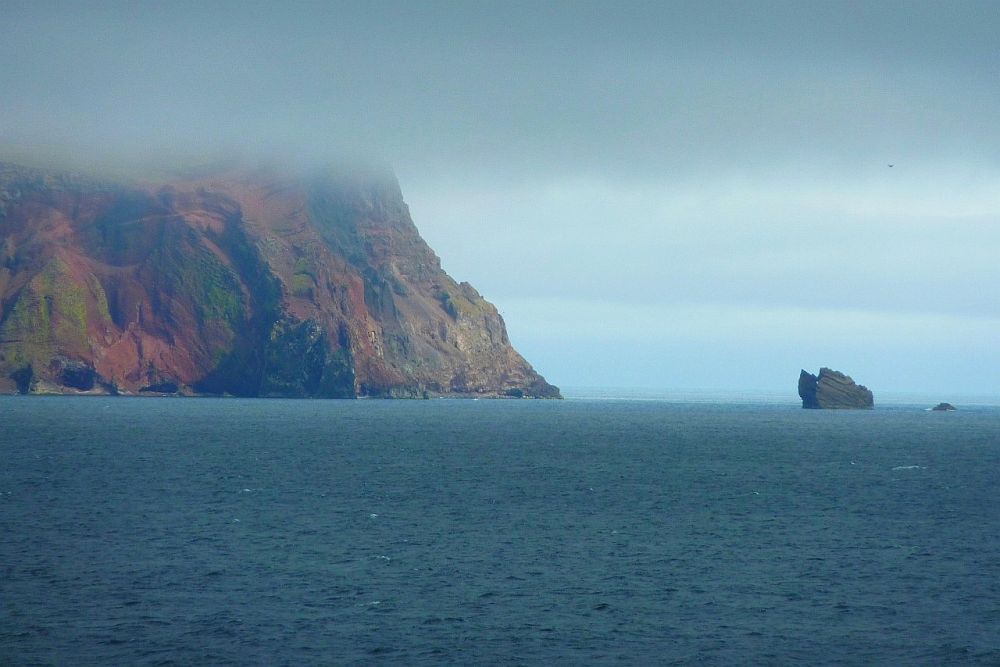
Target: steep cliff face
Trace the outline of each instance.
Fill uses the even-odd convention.
[[[873,393],[863,385],[857,385],[852,378],[842,373],[824,367],[820,369],[819,376],[813,375],[804,370],[800,372],[798,391],[803,403],[803,408],[816,409],[870,409],[874,408]]]
[[[272,169],[244,169],[153,184],[121,183],[0,164],[0,391],[204,393],[249,396],[341,397],[380,396],[412,397],[455,394],[554,397],[560,395],[511,347],[501,315],[470,284],[452,281],[416,230],[394,177],[385,173],[286,174]]]

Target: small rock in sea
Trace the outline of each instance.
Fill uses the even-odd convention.
[[[937,405],[930,410],[935,411],[953,411],[958,410],[954,406],[946,402],[942,402]]]

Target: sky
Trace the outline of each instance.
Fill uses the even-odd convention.
[[[417,226],[453,278],[471,283],[504,314],[514,346],[550,381],[558,385],[795,392],[799,370],[827,366],[846,372],[875,391],[921,393],[940,397],[1000,395],[1000,4],[993,2],[480,2],[52,2],[0,0],[0,155],[56,155],[78,163],[177,160],[227,151],[276,152],[318,162],[360,156],[392,164]]]

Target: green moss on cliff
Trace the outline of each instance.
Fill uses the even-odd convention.
[[[22,290],[0,328],[0,337],[6,345],[5,354],[7,363],[15,367],[30,364],[36,359],[45,359],[52,355],[51,303],[36,293],[30,284]]]
[[[88,276],[88,286],[93,297],[98,317],[105,322],[111,322],[112,318],[110,312],[109,305],[106,293],[100,281],[93,273]]]
[[[294,296],[302,298],[312,298],[314,294],[314,289],[315,285],[314,280],[310,275],[303,273],[294,273],[293,278],[291,291]]]
[[[274,323],[283,317],[281,284],[264,259],[267,251],[252,241],[238,224],[227,226],[226,232],[217,241],[227,252],[235,271],[234,279],[242,280],[250,297],[249,310],[232,343],[217,349],[213,357],[214,367],[194,385],[196,391],[217,394],[231,394],[239,396],[260,396],[262,387],[265,361],[265,351],[268,347]]]
[[[314,263],[304,257],[300,257],[296,261],[292,280],[291,291],[294,296],[302,298],[313,298],[315,294],[315,287],[317,283],[317,271]]]
[[[163,303],[170,316],[178,317],[180,313],[170,311],[189,308],[203,334],[210,334],[213,339],[221,336],[222,341],[211,340],[206,341],[212,347],[230,342],[243,324],[245,311],[238,279],[213,253],[195,240],[187,244],[173,244],[159,251],[154,263],[165,299]]]
[[[301,257],[296,260],[294,267],[294,272],[297,274],[305,274],[315,279],[315,268],[312,262],[303,257]]]
[[[476,303],[461,293],[444,291],[440,297],[442,306],[452,319],[457,320],[461,318],[473,318],[481,315],[485,312],[482,304]]]
[[[27,364],[42,366],[57,352],[81,353],[88,348],[87,329],[88,316],[87,307],[88,288],[76,282],[63,261],[55,258],[21,290],[14,305],[0,327],[0,336],[7,344],[5,355],[9,364],[16,366]]]

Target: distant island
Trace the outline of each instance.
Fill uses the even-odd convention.
[[[957,409],[951,404],[946,402],[942,402],[930,409],[933,411],[956,411]]]
[[[852,378],[842,373],[825,367],[820,369],[818,376],[801,369],[798,386],[798,392],[802,402],[802,407],[808,409],[874,409],[873,393],[864,386],[856,384]]]
[[[255,166],[231,167],[146,182],[120,180],[0,163],[0,392],[217,395],[326,398],[468,396],[560,398],[559,389],[545,381],[511,346],[502,316],[470,284],[453,281],[415,228],[395,177],[386,170],[324,170],[311,172]]]

